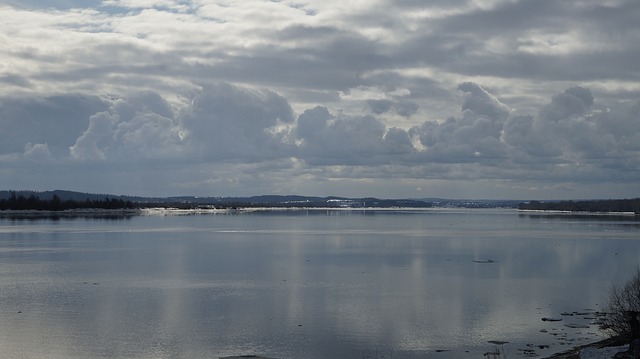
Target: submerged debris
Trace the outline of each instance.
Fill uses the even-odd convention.
[[[565,324],[566,327],[577,329],[587,329],[591,327],[588,325],[578,324],[572,323],[568,323],[570,324]]]
[[[544,321],[548,321],[553,322],[561,321],[564,319],[560,318],[544,317],[540,320]]]
[[[473,260],[473,262],[477,263],[481,263],[485,264],[490,263],[497,263],[497,261],[491,259],[488,259],[484,260]]]

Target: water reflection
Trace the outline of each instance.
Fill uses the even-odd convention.
[[[126,220],[138,215],[138,213],[134,211],[119,211],[79,212],[52,212],[30,211],[9,212],[5,211],[0,211],[0,219],[5,219],[18,222],[27,221],[33,222],[36,221],[58,221],[62,219],[69,220],[107,220],[111,221]]]
[[[541,331],[565,333],[567,345],[596,338],[595,328],[578,330],[564,327],[570,321],[584,321],[580,318],[569,318],[557,324],[540,321],[566,311],[601,308],[612,283],[624,282],[635,268],[640,250],[637,226],[597,219],[535,218],[502,211],[328,212],[313,211],[222,216],[136,217],[117,222],[69,219],[23,223],[0,219],[0,335],[10,356],[37,357],[55,356],[92,358],[211,357],[244,354],[257,354],[285,358],[358,358],[375,353],[393,353],[393,358],[443,358],[478,357],[491,348],[488,340],[506,340],[513,356],[528,343],[551,345],[540,354],[563,348],[558,337]]]
[[[618,226],[625,224],[640,228],[640,216],[631,214],[627,215],[626,214],[588,213],[558,213],[550,212],[546,213],[542,212],[531,212],[523,211],[518,213],[520,217],[541,220],[549,220],[572,221],[580,223],[587,223],[591,222],[601,224],[609,223],[614,226]]]

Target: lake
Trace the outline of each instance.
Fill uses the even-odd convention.
[[[543,356],[603,337],[594,324],[595,312],[604,310],[611,286],[622,284],[634,274],[640,258],[640,220],[636,217],[545,215],[505,210],[428,209],[417,210],[290,210],[192,215],[147,215],[120,217],[0,218],[0,346],[4,358],[215,358],[234,355],[261,355],[277,358],[483,358],[483,353],[499,349],[512,358],[534,353]],[[557,322],[541,321],[542,317],[563,319]],[[489,341],[510,342],[500,346]]]

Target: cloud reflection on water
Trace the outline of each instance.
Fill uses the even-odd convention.
[[[66,356],[123,358],[220,356],[238,354],[263,354],[277,357],[354,358],[376,348],[394,350],[394,358],[436,355],[435,349],[452,349],[437,357],[475,355],[490,348],[489,340],[510,340],[512,352],[528,343],[543,344],[558,342],[552,335],[540,333],[540,329],[563,329],[562,324],[542,323],[541,317],[557,316],[564,311],[601,310],[611,284],[623,281],[638,262],[637,222],[518,216],[511,212],[467,212],[363,215],[354,211],[335,216],[320,214],[251,214],[232,216],[138,217],[120,224],[85,221],[61,221],[55,232],[30,230],[22,234],[6,235],[10,223],[2,222],[0,280],[3,315],[0,334],[10,342],[9,351],[37,356],[49,353]],[[579,334],[565,330],[575,337],[593,337],[594,327]],[[475,263],[488,258],[495,263]]]

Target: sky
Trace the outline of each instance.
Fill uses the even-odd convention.
[[[67,189],[86,192],[154,196],[242,196],[273,194],[394,198],[547,199],[637,198],[640,194],[640,1],[631,0],[185,0],[0,0],[0,189],[29,190]]]

